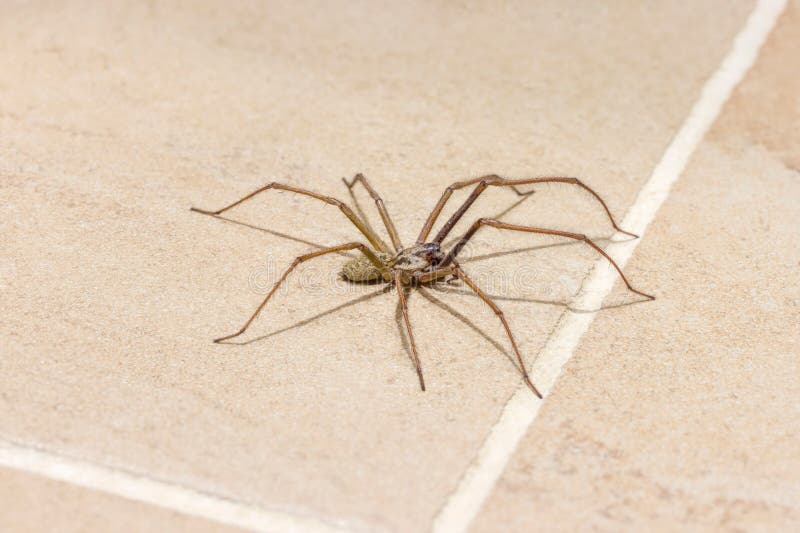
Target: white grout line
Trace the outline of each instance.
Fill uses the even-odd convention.
[[[760,0],[737,36],[729,53],[703,88],[699,98],[627,214],[621,226],[628,230],[643,236],[696,148],[701,141],[735,88],[755,61],[760,49],[786,5],[786,0]],[[504,408],[497,423],[493,426],[476,458],[464,474],[459,485],[445,503],[433,523],[433,533],[465,532],[479,512],[538,412],[543,401],[534,397],[526,387],[520,387]],[[533,365],[531,377],[543,393],[549,392],[559,375],[598,313],[566,311],[562,316],[554,332]],[[591,310],[599,309],[604,299],[618,279],[618,274],[602,259],[597,261],[573,303],[573,307]],[[640,240],[627,240],[610,244],[606,251],[622,266],[626,265]]]
[[[47,478],[149,504],[196,517],[200,517],[220,523],[259,532],[277,532],[342,533],[349,530],[311,517],[295,515],[286,512],[272,511],[188,488],[175,484],[151,479],[127,472],[58,455],[31,447],[0,441],[0,466],[40,475]]]

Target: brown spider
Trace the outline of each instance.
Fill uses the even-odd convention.
[[[364,257],[347,261],[342,270],[343,277],[352,282],[368,282],[381,281],[395,284],[412,351],[413,360],[421,388],[425,390],[424,379],[409,318],[404,292],[405,286],[434,283],[448,277],[454,277],[462,281],[492,309],[502,323],[515,353],[524,382],[538,397],[542,397],[531,381],[516,343],[504,314],[488,295],[483,292],[463,270],[456,259],[458,253],[475,233],[484,225],[500,229],[558,236],[584,242],[606,258],[614,267],[629,290],[650,300],[655,298],[632,287],[616,262],[601,248],[585,235],[557,230],[511,224],[488,218],[479,218],[449,251],[441,250],[441,244],[452,229],[483,191],[492,186],[512,188],[518,195],[528,195],[519,191],[515,186],[545,183],[561,183],[575,185],[589,192],[602,206],[615,230],[635,238],[639,237],[619,228],[605,203],[599,195],[578,179],[566,177],[546,177],[523,179],[507,179],[492,175],[457,182],[447,187],[428,217],[413,247],[404,247],[381,198],[362,174],[357,174],[350,183],[343,179],[349,190],[358,182],[362,183],[375,202],[393,245],[392,250],[345,204],[337,199],[295,187],[274,182],[260,188],[227,206],[215,211],[204,210],[192,207],[193,211],[216,216],[267,190],[274,189],[288,191],[314,198],[339,208],[366,238],[371,247],[358,241],[326,248],[297,257],[278,280],[252,315],[238,332],[213,340],[219,342],[241,335],[248,328],[292,270],[304,261],[327,254],[356,249],[363,253]],[[476,184],[471,194],[440,230],[432,240],[428,240],[429,233],[453,191]]]

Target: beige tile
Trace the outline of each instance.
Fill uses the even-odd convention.
[[[506,399],[520,383],[500,327],[475,297],[435,292],[439,305],[414,294],[410,306],[430,390],[420,393],[399,330],[395,295],[387,294],[342,307],[379,288],[348,289],[334,279],[342,258],[321,259],[294,279],[253,328],[250,345],[218,346],[209,339],[236,329],[261,299],[261,287],[310,244],[189,213],[188,205],[217,206],[274,177],[347,198],[338,177],[364,170],[381,190],[406,242],[412,240],[443,187],[453,180],[493,171],[513,176],[551,174],[584,176],[606,196],[613,211],[622,216],[752,8],[752,2],[615,3],[586,10],[582,3],[490,3],[472,8],[424,3],[317,5],[222,3],[13,4],[0,20],[0,76],[1,245],[14,253],[0,257],[0,308],[5,326],[0,334],[0,435],[268,507],[379,529],[414,531],[428,523],[471,460]],[[560,246],[465,263],[498,294],[527,357],[537,353],[594,256],[579,246]],[[232,214],[232,218],[319,244],[337,244],[357,237],[338,212],[285,194],[276,194]],[[510,220],[608,234],[595,205],[568,190],[546,187],[506,217]],[[551,242],[487,232],[475,240],[474,256]],[[498,213],[517,198],[496,190],[477,203],[473,217]],[[659,287],[656,272],[633,272],[642,285]],[[654,312],[638,306],[614,314]]]
[[[62,533],[112,531],[140,532],[171,531],[234,533],[241,530],[140,503],[14,470],[0,468],[0,500],[2,507],[0,514],[0,530],[6,533],[19,533],[57,531]]]
[[[793,531],[800,527],[800,457],[798,450],[800,419],[800,292],[797,281],[800,270],[800,181],[792,163],[800,153],[793,131],[799,120],[796,69],[791,68],[800,38],[800,11],[796,2],[778,23],[759,60],[735,94],[655,220],[627,270],[657,289],[657,302],[602,311],[563,374],[474,525],[475,532],[548,530]],[[788,132],[783,139],[768,130]]]
[[[729,111],[722,116],[719,125],[713,133],[715,141],[727,149],[735,151],[743,150],[755,144],[767,150],[788,167],[800,171],[800,128],[796,127],[800,112],[800,78],[797,74],[796,61],[797,48],[800,43],[800,4],[795,0],[789,2],[781,24],[777,26],[772,37],[765,46],[758,62],[754,67],[747,83],[743,84],[728,106]]]

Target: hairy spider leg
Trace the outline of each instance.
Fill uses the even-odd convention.
[[[359,249],[369,260],[384,272],[384,276],[387,280],[391,278],[385,266],[375,254],[375,253],[362,243],[354,242],[327,248],[299,256],[296,258],[278,280],[255,311],[240,330],[230,335],[214,339],[215,344],[238,336],[245,332],[290,273],[300,264],[310,259],[331,253],[355,249]]]
[[[353,188],[348,188],[347,191],[350,198],[348,205],[351,205],[359,217],[372,232],[377,235],[379,239],[380,239],[384,249],[391,249],[391,243],[387,244],[388,240],[384,240],[384,236],[372,225],[369,217],[362,206],[360,200],[354,192]],[[343,184],[346,178],[342,178]]]
[[[516,193],[521,194],[515,187],[519,185],[527,185],[543,183],[560,183],[578,186],[590,193],[601,205],[614,229],[631,237],[638,238],[636,234],[624,230],[618,226],[607,205],[598,193],[577,178],[569,177],[549,177],[514,179],[507,179],[494,175],[457,183],[448,187],[426,223],[419,237],[426,238],[433,224],[447,201],[454,190],[475,183],[479,183],[462,205],[443,226],[432,242],[441,243],[469,208],[488,186],[512,187]]]
[[[479,182],[478,188],[485,189],[490,182],[503,179],[496,175],[487,175],[467,180],[455,182],[446,188],[436,205],[429,215],[417,239],[417,244],[421,244],[425,242],[432,228],[439,216],[444,206],[454,191],[474,184]],[[522,192],[514,186],[509,187],[520,196],[528,196],[535,191]],[[462,206],[464,212],[478,196],[473,192],[474,197],[466,207]],[[453,221],[453,226],[457,221]],[[441,243],[441,240],[437,242]]]
[[[477,220],[451,250],[439,266],[444,267],[454,261],[457,254],[471,237],[483,226],[489,226],[501,229],[565,237],[583,242],[593,248],[609,261],[616,270],[627,287],[630,291],[651,300],[655,300],[655,297],[635,289],[630,283],[617,263],[600,247],[585,235],[557,230],[518,225],[506,223],[494,219],[484,218]]]
[[[515,353],[517,358],[520,369],[526,384],[537,397],[542,398],[541,394],[533,384],[530,379],[516,342],[503,312],[486,293],[483,292],[466,274],[461,268],[459,264],[453,260],[454,264],[453,271],[456,276],[460,279],[480,298],[489,306],[502,323]]]
[[[357,182],[361,182],[367,191],[374,200],[384,225],[389,235],[396,252],[399,252],[403,247],[397,231],[382,199],[371,185],[363,174],[359,173],[349,182],[344,178],[341,179],[351,192],[353,187]]]
[[[445,268],[439,268],[428,272],[420,273],[414,276],[414,280],[418,283],[423,284],[439,280],[440,279],[449,275],[454,275],[454,267],[447,267]]]
[[[420,283],[426,283],[440,279],[449,275],[454,275],[466,283],[471,290],[489,306],[502,323],[508,336],[517,358],[521,373],[527,386],[541,399],[542,396],[533,384],[530,379],[515,340],[502,310],[495,304],[493,300],[480,289],[467,275],[461,268],[461,266],[453,259],[452,261],[453,265],[448,267],[439,268],[429,272],[416,276],[415,280]]]
[[[191,210],[204,214],[215,216],[220,214],[238,205],[262,192],[272,189],[288,191],[307,196],[320,200],[328,204],[338,207],[345,215],[361,232],[375,249],[384,252],[389,252],[381,242],[377,235],[369,229],[363,221],[343,202],[335,198],[326,196],[304,189],[282,184],[276,182],[272,182],[248,194],[236,201],[218,210],[214,211],[192,207]]]
[[[402,272],[395,270],[394,277],[394,282],[398,295],[401,308],[412,351],[412,356],[422,392],[426,390],[421,365],[416,346],[408,312],[406,298],[404,292],[405,287],[402,281]]]

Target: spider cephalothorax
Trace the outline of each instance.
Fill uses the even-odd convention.
[[[400,250],[394,258],[389,262],[389,266],[393,269],[402,271],[409,275],[426,272],[439,265],[443,260],[445,256],[442,252],[438,243],[424,243]]]
[[[445,257],[437,243],[425,243],[402,249],[393,256],[382,251],[375,254],[382,263],[383,268],[376,265],[366,256],[353,259],[348,261],[343,265],[341,273],[343,278],[352,282],[373,282],[383,277],[388,281],[392,279],[390,274],[396,270],[402,273],[402,280],[404,284],[411,283],[416,276],[432,271]]]
[[[374,231],[345,204],[337,199],[291,186],[273,182],[218,210],[210,211],[195,208],[191,210],[210,215],[218,215],[262,192],[272,189],[288,191],[314,198],[339,208],[364,236],[369,243],[353,242],[321,249],[298,257],[279,279],[240,331],[214,340],[219,342],[241,335],[258,315],[291,271],[301,263],[322,255],[356,249],[364,256],[347,261],[342,268],[342,277],[351,282],[392,282],[396,288],[412,351],[412,356],[421,388],[425,391],[425,384],[406,305],[405,292],[408,286],[435,283],[445,278],[456,278],[461,280],[492,309],[502,323],[516,356],[520,371],[526,383],[537,396],[542,396],[530,380],[523,360],[504,314],[489,296],[481,290],[459,265],[456,257],[466,244],[481,227],[487,226],[499,229],[556,236],[583,242],[605,257],[617,271],[629,290],[648,299],[655,298],[633,288],[619,267],[604,250],[583,234],[551,229],[510,224],[489,218],[478,218],[447,253],[440,249],[445,238],[482,192],[490,186],[508,187],[519,195],[528,195],[517,190],[516,186],[544,183],[560,183],[578,186],[592,195],[602,206],[615,230],[635,238],[636,236],[618,227],[604,201],[590,188],[576,178],[554,177],[507,179],[492,175],[457,182],[447,187],[424,224],[414,246],[404,247],[382,200],[363,175],[357,174],[350,183],[343,179],[349,189],[358,182],[362,183],[373,199],[392,243],[392,248],[384,244]],[[432,241],[428,241],[428,237],[445,204],[454,191],[472,185],[476,185],[471,194],[441,228]]]

